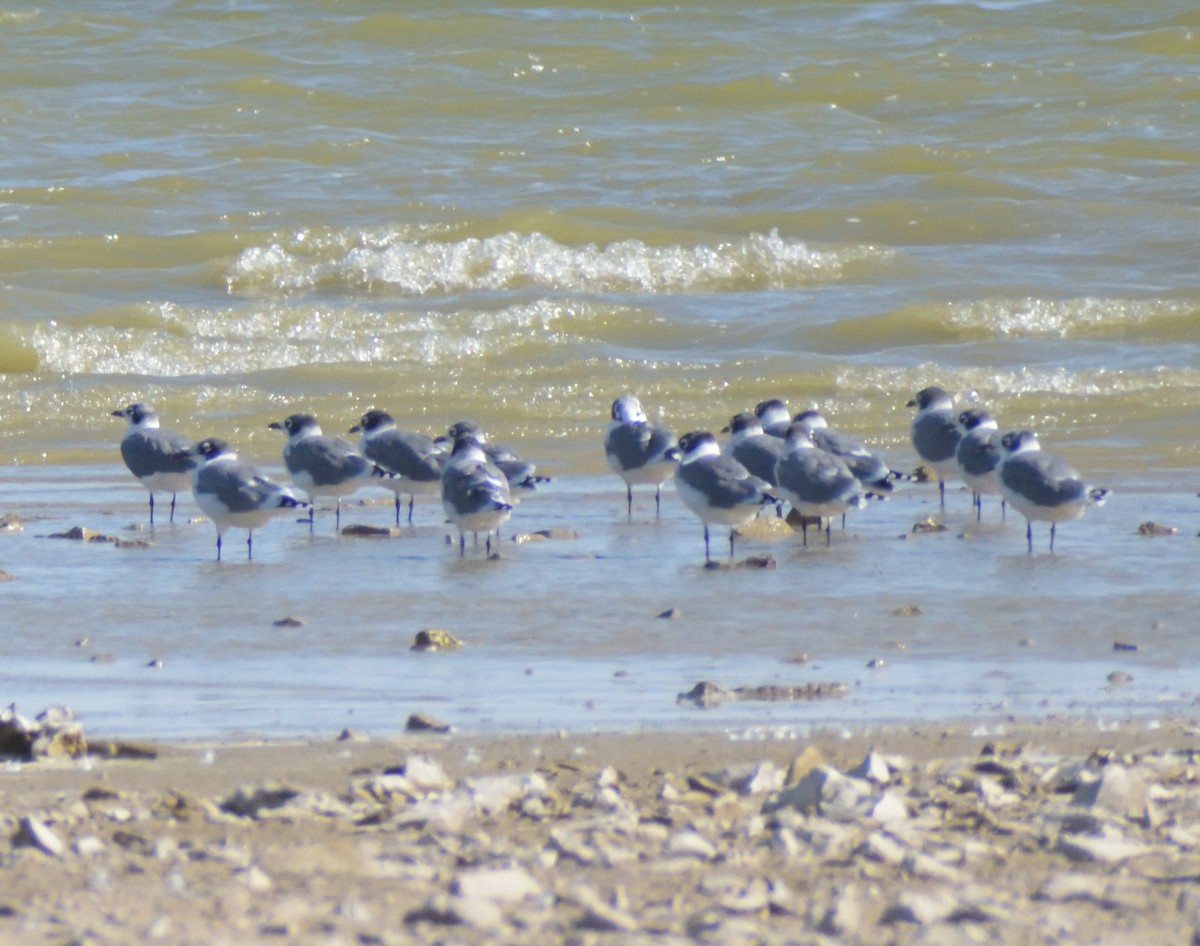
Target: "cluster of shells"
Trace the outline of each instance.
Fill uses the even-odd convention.
[[[873,751],[847,772],[832,766],[811,746],[786,766],[767,761],[686,772],[621,772],[610,766],[563,761],[522,767],[514,759],[469,777],[451,778],[440,763],[420,753],[379,771],[350,770],[340,791],[311,790],[301,783],[252,785],[214,798],[179,790],[143,793],[92,787],[45,810],[18,812],[11,794],[0,820],[10,844],[0,851],[14,881],[1,921],[32,936],[62,922],[64,890],[78,903],[91,890],[117,937],[174,938],[206,891],[221,907],[205,919],[210,933],[376,943],[574,941],[730,943],[1192,942],[1200,917],[1199,759],[1191,752],[1163,751],[1124,757],[1102,753],[1072,758],[992,744],[977,756],[920,763]],[[123,910],[110,909],[111,895],[124,891]]]

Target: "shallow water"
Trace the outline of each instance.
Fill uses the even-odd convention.
[[[633,523],[626,523],[619,481],[576,476],[553,482],[518,505],[496,561],[470,545],[461,559],[433,503],[417,504],[414,527],[388,539],[335,535],[331,508],[318,514],[315,534],[288,516],[258,531],[251,562],[236,530],[227,536],[224,562],[216,563],[212,525],[193,521],[190,497],[180,500],[176,524],[131,531],[146,509],[135,489],[98,468],[83,467],[20,480],[17,503],[29,518],[22,533],[0,536],[0,548],[16,579],[3,585],[7,626],[0,677],[6,694],[26,708],[67,700],[99,730],[174,736],[303,734],[351,728],[394,732],[418,709],[470,730],[691,726],[770,727],[791,733],[826,724],[1062,713],[1112,719],[1192,712],[1198,695],[1194,670],[1194,499],[1129,482],[1105,507],[1061,528],[1053,555],[1043,528],[1029,557],[1019,516],[1001,524],[995,505],[975,524],[966,492],[950,491],[946,533],[912,536],[911,524],[938,510],[935,488],[915,485],[854,515],[828,548],[812,534],[806,549],[796,535],[740,543],[736,556],[771,555],[775,569],[707,570],[699,525],[668,488],[656,521],[650,491],[639,494]],[[835,681],[849,685],[845,699],[811,703],[736,703],[704,711],[675,697],[702,679],[729,687]],[[153,543],[151,548],[123,548],[45,537],[73,524]],[[387,525],[393,516],[389,499],[365,494],[343,510],[343,523]],[[468,644],[462,652],[411,653],[415,632],[433,626],[448,628]],[[1137,537],[1137,524],[1150,518],[1192,525],[1181,536]],[[549,528],[574,530],[578,537],[513,543],[512,534]],[[1132,674],[1129,685],[1109,684],[1113,670]],[[273,626],[287,615],[304,621],[299,629]],[[1113,652],[1115,641],[1136,643],[1137,652]],[[714,531],[714,551],[727,552]]]
[[[0,160],[0,507],[33,517],[22,535],[0,535],[0,566],[19,576],[2,586],[1,699],[73,703],[100,725],[136,732],[320,731],[349,722],[392,729],[418,704],[466,726],[646,725],[1020,712],[1188,711],[1191,666],[1200,386],[1200,280],[1195,263],[1200,183],[1200,41],[1190,5],[1105,2],[693,4],[681,9],[606,3],[555,5],[250,3],[162,0],[0,11],[5,151]],[[1026,557],[1019,523],[971,529],[961,494],[951,503],[950,533],[897,541],[931,507],[924,487],[866,511],[828,551],[773,544],[774,572],[703,573],[697,525],[672,497],[659,524],[625,524],[619,483],[605,474],[598,444],[613,397],[629,388],[674,429],[717,428],[767,395],[822,407],[837,425],[869,439],[901,470],[913,467],[905,401],[930,382],[992,407],[1006,427],[1027,427],[1115,494],[1109,505],[1060,530],[1060,555]],[[273,524],[260,535],[255,563],[212,564],[210,525],[157,529],[152,550],[82,547],[32,536],[79,523],[116,532],[144,517],[144,494],[120,467],[113,409],[136,399],[155,403],[167,426],[233,440],[247,458],[278,469],[280,441],[266,423],[305,409],[341,433],[372,405],[430,432],[469,416],[540,462],[555,482],[517,512],[515,528],[576,527],[580,540],[513,547],[501,563],[457,562],[431,507],[414,533],[378,544]],[[855,682],[847,700],[810,706],[740,705],[703,712],[671,702],[701,676],[738,686],[800,676]],[[476,646],[432,659],[407,653],[413,632],[444,624]],[[1138,539],[1135,526],[1150,518],[1181,527],[1174,539]],[[1109,670],[1131,669],[1134,686],[1106,690]],[[309,623],[286,633],[270,622],[292,611]],[[1137,654],[1112,654],[1114,638],[1141,641]],[[903,621],[890,612],[912,602],[925,613]],[[810,665],[780,663],[802,649]],[[674,605],[681,621],[653,620]]]

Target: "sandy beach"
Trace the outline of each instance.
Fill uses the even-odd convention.
[[[802,740],[736,740],[720,733],[476,737],[428,732],[371,740],[349,733],[305,742],[148,744],[95,740],[86,756],[7,763],[0,786],[7,887],[0,901],[0,943],[412,943],[604,942],[787,943],[1187,943],[1200,936],[1197,729],[1182,721],[1108,729],[1066,719],[1033,724],[951,725],[830,732]]]

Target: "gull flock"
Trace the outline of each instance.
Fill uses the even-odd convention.
[[[545,482],[533,464],[491,441],[475,423],[461,420],[440,438],[401,429],[387,412],[372,408],[348,432],[359,434],[359,444],[324,434],[315,416],[298,412],[268,426],[286,434],[282,454],[291,485],[278,484],[239,457],[231,444],[215,436],[197,441],[163,428],[152,407],[138,402],[111,413],[127,422],[119,448],[126,466],[149,492],[150,522],[154,523],[156,494],[171,495],[169,518],[173,521],[177,494],[190,488],[196,503],[215,525],[218,561],[227,529],[247,530],[247,557],[253,557],[253,532],[283,510],[307,509],[310,530],[314,528],[315,504],[320,498],[335,502],[335,527],[340,527],[340,499],[370,484],[393,490],[397,527],[408,495],[407,520],[411,525],[416,496],[439,496],[446,519],[458,529],[460,557],[466,554],[466,534],[483,535],[490,555],[492,537],[510,517],[519,496]],[[654,486],[656,516],[660,510],[662,486],[672,477],[681,502],[702,522],[706,563],[711,562],[709,526],[728,527],[729,555],[733,558],[737,531],[768,508],[781,515],[784,502],[797,514],[805,546],[810,526],[822,531],[830,544],[832,520],[888,496],[903,477],[859,439],[830,427],[818,409],[791,415],[783,401],[771,398],[732,418],[722,444],[711,431],[695,430],[679,435],[650,421],[638,398],[629,392],[614,400],[603,444],[608,466],[626,484],[627,516],[632,519],[634,486]],[[1102,505],[1109,491],[1088,485],[1069,464],[1044,452],[1030,429],[1002,433],[995,417],[977,406],[957,412],[950,394],[938,387],[926,387],[907,404],[916,410],[910,428],[911,442],[922,463],[937,477],[942,506],[946,481],[960,479],[969,487],[978,519],[985,494],[1000,497],[1002,516],[1010,506],[1026,518],[1027,551],[1033,553],[1033,521],[1050,522],[1049,549],[1053,551],[1057,524],[1079,518],[1090,505]]]

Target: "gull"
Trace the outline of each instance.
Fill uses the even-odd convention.
[[[171,492],[171,500],[169,521],[173,522],[177,494],[190,488],[190,470],[186,461],[178,455],[190,446],[192,440],[179,433],[160,429],[159,417],[151,407],[142,403],[133,403],[121,409],[112,411],[112,416],[125,418],[127,425],[119,447],[126,466],[149,492],[150,525],[154,523],[154,496],[156,492]]]
[[[179,457],[187,461],[191,468],[191,485],[196,504],[213,521],[217,531],[217,561],[221,560],[222,536],[229,527],[248,529],[247,545],[248,559],[252,557],[252,531],[264,524],[279,510],[302,507],[308,504],[298,500],[289,488],[277,484],[265,477],[251,464],[238,460],[236,453],[227,442],[218,438],[207,438],[178,453]]]
[[[1080,518],[1089,505],[1102,505],[1109,494],[1108,490],[1087,485],[1076,470],[1060,459],[1042,452],[1036,435],[1028,429],[1004,434],[1001,440],[1002,457],[998,471],[999,484],[1003,497],[1027,519],[1027,549],[1032,554],[1032,520],[1051,522],[1049,548],[1053,553],[1056,523]]]
[[[900,478],[900,474],[890,470],[886,463],[868,448],[864,442],[852,436],[829,427],[828,422],[819,410],[809,409],[795,415],[792,422],[803,424],[807,429],[814,446],[836,456],[844,462],[853,474],[866,487],[878,493],[891,493],[894,488],[894,480]]]
[[[956,448],[956,462],[961,478],[972,491],[978,522],[981,518],[982,494],[1001,496],[1002,520],[1005,515],[1006,502],[1001,493],[997,472],[1002,456],[997,420],[987,411],[980,408],[971,408],[959,414],[956,420],[962,436]]]
[[[704,525],[705,553],[706,563],[711,562],[708,525],[712,523],[730,526],[729,542],[731,560],[734,554],[735,528],[752,520],[762,505],[777,502],[768,483],[750,473],[745,466],[728,456],[722,456],[715,437],[708,431],[693,431],[679,438],[681,457],[675,472],[676,489],[684,504],[700,518]]]
[[[792,419],[784,402],[778,399],[767,399],[758,403],[754,410],[755,415],[759,418],[764,432],[781,439],[785,438]]]
[[[304,413],[294,413],[280,422],[273,422],[267,426],[271,429],[286,431],[288,437],[283,449],[283,458],[295,486],[308,495],[310,532],[313,527],[314,502],[318,496],[327,496],[336,498],[335,517],[335,528],[340,527],[340,498],[360,488],[375,474],[375,466],[345,440],[325,436],[314,416]]]
[[[640,402],[635,395],[627,393],[617,398],[612,404],[611,415],[604,442],[607,463],[612,471],[623,478],[627,487],[627,516],[632,520],[633,484],[650,484],[655,486],[656,517],[660,514],[661,484],[672,475],[679,458],[678,441],[674,434],[667,429],[649,422]]]
[[[382,410],[370,409],[348,432],[360,434],[360,447],[364,456],[394,476],[383,483],[395,492],[396,525],[400,525],[401,493],[407,493],[410,497],[408,505],[408,524],[412,524],[415,495],[437,493],[440,487],[442,471],[449,457],[442,447],[427,435],[398,429],[391,415]]]
[[[722,453],[738,461],[754,475],[772,485],[776,485],[775,472],[776,465],[784,450],[784,440],[765,433],[760,419],[752,412],[742,412],[733,416],[727,429],[731,433],[722,448]]]
[[[448,429],[448,440],[453,444],[462,436],[470,436],[483,451],[488,460],[504,473],[511,490],[534,491],[538,484],[548,482],[549,478],[536,475],[536,465],[521,458],[508,447],[490,442],[478,424],[465,419],[454,424]]]
[[[934,469],[938,478],[940,501],[944,509],[945,479],[958,476],[955,452],[961,435],[957,425],[951,396],[939,386],[923,388],[906,406],[918,408],[911,424],[911,440],[920,459]]]
[[[814,445],[804,422],[794,423],[788,429],[784,454],[778,462],[776,472],[779,494],[800,514],[803,542],[807,547],[807,516],[826,520],[825,532],[828,546],[831,541],[830,519],[836,515],[842,515],[852,508],[861,508],[872,495],[864,491],[863,485],[842,459]]]
[[[492,530],[498,531],[501,524],[509,519],[513,508],[508,480],[500,469],[488,459],[481,445],[470,433],[458,433],[449,461],[445,464],[441,478],[441,493],[445,514],[459,530],[460,557],[465,556],[465,533],[469,531],[476,535],[481,531],[487,532],[486,551],[490,555]]]

